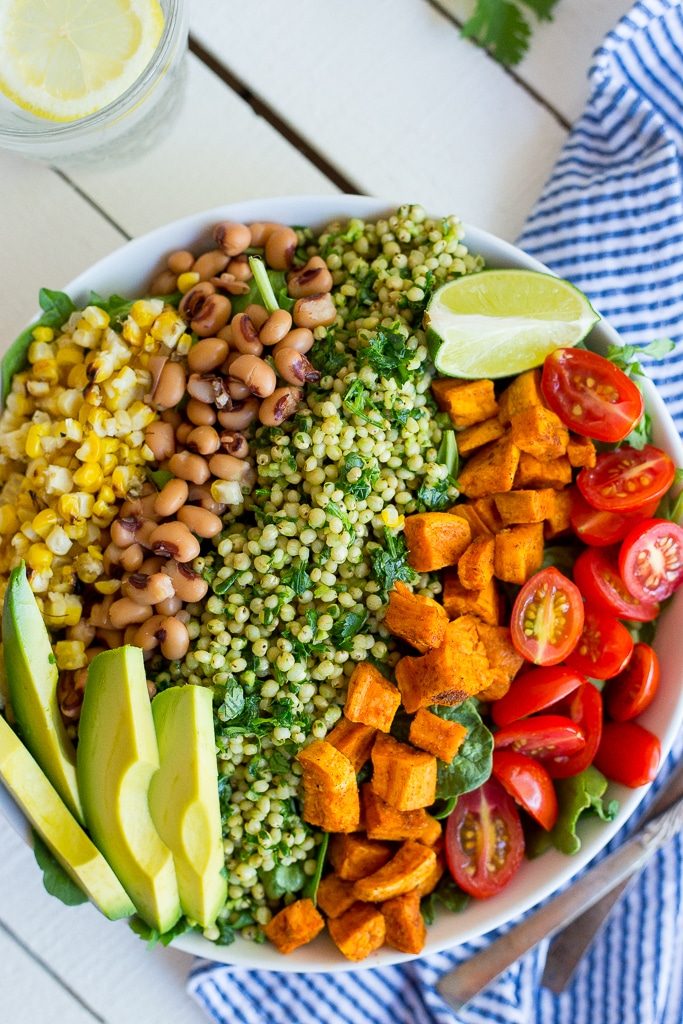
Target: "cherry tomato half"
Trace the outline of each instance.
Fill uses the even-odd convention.
[[[585,615],[583,631],[574,649],[567,657],[567,665],[588,677],[602,680],[612,678],[622,671],[630,659],[633,649],[633,639],[625,626],[614,617],[588,604],[585,609]]]
[[[511,635],[514,646],[521,655],[538,665],[553,665],[563,661],[576,643],[583,627],[583,604],[577,587],[553,566],[534,574],[523,586],[516,598],[511,615]]]
[[[491,714],[495,724],[502,727],[548,707],[587,682],[585,677],[564,665],[530,668],[515,679],[507,693],[491,704]]]
[[[619,568],[621,576],[628,590],[641,601],[652,602],[666,600],[683,582],[683,529],[675,523],[665,519],[648,519],[633,527],[625,536],[619,554]]]
[[[593,762],[602,734],[603,715],[601,694],[593,684],[589,682],[576,690],[569,700],[567,709],[570,718],[581,730],[585,738],[583,749],[566,756],[562,753],[544,762],[551,777],[556,779],[570,777],[583,771]],[[560,702],[556,710],[564,712],[567,700]]]
[[[587,549],[581,553],[575,563],[573,571],[574,580],[585,599],[595,607],[621,618],[637,621],[653,621],[659,613],[659,605],[655,603],[644,603],[633,596],[625,586],[611,552],[605,552],[593,549]]]
[[[595,467],[582,469],[577,478],[577,484],[586,501],[598,509],[615,512],[636,511],[645,504],[661,497],[669,488],[674,480],[675,468],[673,461],[664,451],[647,444],[641,452],[627,445],[614,451],[600,454],[597,458]]]
[[[633,521],[626,516],[595,508],[588,503],[579,491],[575,491],[572,495],[572,501],[570,515],[571,526],[575,533],[585,544],[602,547],[612,545],[623,539],[631,528]]]
[[[606,684],[603,694],[607,713],[614,721],[623,722],[633,719],[643,712],[652,702],[659,686],[660,674],[659,660],[653,648],[644,643],[637,643],[634,647],[632,657],[624,670]]]
[[[503,786],[511,797],[546,830],[552,829],[556,822],[558,814],[558,804],[556,794],[549,774],[542,764],[528,756],[506,750],[496,750],[493,756],[493,775]]]
[[[661,747],[659,739],[648,730],[636,723],[629,722],[610,722],[605,724],[602,739],[594,761],[596,767],[608,778],[632,788],[637,788],[654,780],[658,771],[661,755]]]
[[[549,406],[572,431],[605,442],[617,442],[624,439],[638,423],[644,411],[643,397],[636,384],[609,360],[588,350],[571,348],[558,348],[547,356],[544,363],[541,385],[542,392]]]
[[[509,749],[518,753],[522,753],[542,761],[559,757],[565,758],[582,751],[586,744],[586,738],[581,727],[571,718],[557,714],[540,715],[511,723],[494,733],[494,749]]]
[[[490,778],[483,786],[459,797],[455,809],[448,819],[445,838],[445,853],[451,875],[462,889],[477,898],[487,898],[501,891],[518,869],[523,859],[524,840],[520,817],[514,802],[496,780]]]

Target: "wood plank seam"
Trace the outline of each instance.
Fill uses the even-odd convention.
[[[126,241],[130,241],[132,236],[118,223],[86,192],[77,184],[74,182],[64,170],[56,166],[49,168],[112,227],[123,236]]]

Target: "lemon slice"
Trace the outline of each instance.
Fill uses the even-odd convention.
[[[55,121],[71,121],[95,112],[117,99],[139,76],[152,58],[163,30],[164,16],[158,0],[0,0],[0,90],[21,108],[41,117]]]
[[[574,346],[586,336],[599,318],[586,296],[567,281],[547,274],[523,270],[490,270],[462,277],[447,283],[435,292],[426,308],[425,321],[431,351],[437,370],[444,375],[468,379],[506,377],[540,365],[548,354],[556,348]]]

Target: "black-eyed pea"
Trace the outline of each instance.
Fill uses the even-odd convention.
[[[95,626],[82,617],[77,624],[66,628],[66,639],[74,641],[80,641],[85,645],[86,649],[90,647],[95,637]]]
[[[152,296],[170,295],[176,290],[177,274],[166,268],[156,275],[150,283],[149,288],[149,294]]]
[[[176,596],[182,601],[188,603],[195,603],[202,600],[208,590],[208,584],[203,577],[185,565],[171,559],[164,564],[164,571],[172,581]]]
[[[314,341],[314,336],[312,331],[307,328],[294,328],[273,348],[272,352],[273,356],[284,348],[292,348],[304,354],[308,352],[313,347]]]
[[[149,448],[153,455],[155,460],[159,462],[171,457],[175,452],[176,448],[175,443],[175,432],[172,424],[161,420],[155,420],[146,427],[144,437],[145,443]]]
[[[188,436],[186,444],[190,450],[198,453],[203,456],[208,456],[213,454],[219,449],[220,445],[219,436],[216,430],[211,426],[198,426],[193,429]]]
[[[277,309],[270,315],[261,328],[259,332],[259,340],[266,346],[272,346],[283,340],[290,331],[292,327],[292,318],[290,313],[283,309]]]
[[[137,498],[125,500],[122,504],[119,513],[120,517],[125,519],[133,517],[138,517],[142,518],[155,516],[155,510],[154,506],[156,495],[156,490]]]
[[[219,337],[208,337],[197,342],[188,353],[187,360],[190,371],[194,373],[206,373],[219,367],[227,356],[229,347],[227,341]]]
[[[131,574],[123,584],[122,593],[136,603],[150,606],[155,605],[175,594],[172,582],[167,575],[161,572],[150,575],[139,573]]]
[[[279,388],[270,396],[263,401],[259,409],[259,421],[266,426],[278,426],[294,414],[303,396],[302,388],[292,386]]]
[[[144,559],[144,552],[142,546],[136,543],[125,549],[121,554],[120,563],[123,569],[127,572],[135,573],[139,570]]]
[[[184,294],[179,304],[179,311],[186,319],[191,320],[194,318],[195,314],[199,312],[203,304],[208,297],[215,294],[216,290],[215,286],[207,281],[203,281],[196,284]]]
[[[265,241],[265,258],[270,267],[276,270],[283,271],[291,268],[298,243],[298,236],[292,228],[284,226],[275,229],[269,233]]]
[[[229,261],[228,256],[219,249],[204,253],[196,259],[192,267],[192,271],[198,274],[200,280],[208,280],[222,273],[225,269]]]
[[[310,362],[305,355],[292,348],[285,348],[275,354],[274,363],[277,374],[290,384],[301,385],[308,383],[317,383],[321,378],[321,374]]]
[[[152,615],[152,608],[148,605],[137,602],[128,597],[123,597],[113,602],[108,613],[114,630],[121,630],[134,623],[142,623]]]
[[[294,271],[288,275],[287,282],[288,293],[291,297],[296,299],[331,291],[333,284],[332,276],[324,260],[318,256],[312,256],[304,267]]]
[[[174,455],[169,461],[168,467],[170,472],[175,476],[192,483],[199,484],[205,483],[209,479],[210,471],[207,462],[201,456],[194,453],[186,452],[181,452]]]
[[[232,404],[226,381],[216,373],[209,372],[200,374],[192,373],[187,382],[187,390],[191,397],[207,404],[212,404],[219,408],[229,408]]]
[[[167,360],[162,368],[150,399],[151,406],[159,411],[175,407],[181,400],[185,392],[186,382],[186,374],[182,363]]]
[[[123,549],[112,541],[108,544],[103,553],[103,567],[106,574],[110,575],[113,567],[117,566],[121,563],[121,559],[125,549]]]
[[[187,439],[193,428],[193,424],[182,422],[176,431],[176,438],[179,444],[184,445],[186,444]]]
[[[137,534],[142,525],[142,519],[138,517],[130,517],[128,518],[118,518],[113,521],[110,528],[111,539],[113,543],[119,550],[127,548],[136,542]]]
[[[155,497],[154,508],[157,515],[163,518],[174,515],[188,500],[189,490],[186,480],[175,478],[168,481],[161,490]]]
[[[248,257],[245,255],[240,255],[230,260],[226,271],[233,276],[237,281],[245,283],[252,279],[252,272],[248,262]]]
[[[164,658],[170,661],[175,661],[184,657],[189,647],[190,638],[187,626],[175,616],[164,618],[158,632],[161,652]]]
[[[157,555],[170,557],[181,563],[186,563],[191,561],[199,554],[200,546],[198,541],[183,523],[177,521],[173,521],[157,526],[150,539],[150,546]]]
[[[182,414],[177,409],[170,409],[161,411],[160,419],[162,422],[170,424],[175,431],[183,420]]]
[[[212,294],[205,297],[198,309],[193,314],[190,323],[191,328],[200,338],[213,336],[226,325],[231,316],[232,306],[230,300],[227,296],[219,294]]]
[[[231,349],[243,354],[261,355],[263,346],[259,338],[255,324],[247,312],[235,314],[231,323]]]
[[[172,597],[168,598],[162,602],[158,603],[155,607],[155,611],[159,614],[165,616],[175,616],[182,608],[182,600],[174,594]]]
[[[218,421],[221,426],[228,430],[235,430],[240,431],[244,430],[257,418],[260,404],[258,398],[252,397],[240,402],[234,402],[231,410],[227,411],[223,410],[218,413]]]
[[[191,271],[195,260],[194,254],[186,250],[178,250],[170,254],[167,259],[167,266],[169,270],[178,275]]]
[[[216,515],[220,516],[226,511],[226,505],[214,499],[211,492],[211,485],[207,483],[202,485],[192,485],[190,488],[189,503],[200,506]]]
[[[271,366],[264,360],[255,355],[243,354],[230,365],[230,378],[241,382],[247,386],[253,395],[263,398],[272,394],[275,389],[277,381],[275,373]]]
[[[185,408],[185,414],[192,425],[197,426],[212,426],[216,421],[216,411],[213,406],[193,398],[190,398]]]
[[[140,526],[136,532],[135,537],[137,542],[144,548],[150,548],[150,537],[158,525],[157,520],[147,519],[143,519]]]
[[[263,247],[269,236],[275,229],[279,229],[285,226],[278,222],[255,222],[249,225],[251,240],[251,246],[256,247]]]
[[[96,632],[96,638],[110,649],[114,649],[122,646],[123,640],[123,629],[119,628],[113,629],[99,628]]]
[[[221,252],[228,257],[234,257],[240,255],[253,244],[252,233],[248,226],[239,222],[223,221],[214,226],[213,237]]]
[[[152,575],[162,570],[165,563],[165,559],[157,555],[151,555],[146,558],[141,567],[140,571],[148,575]]]
[[[337,312],[334,302],[330,294],[326,292],[298,299],[295,303],[293,310],[293,320],[297,326],[312,329],[319,326],[328,326],[335,322]]]
[[[228,454],[216,454],[210,458],[209,465],[211,472],[214,476],[224,480],[233,481],[241,481],[245,479],[248,474],[251,467],[244,459],[238,458]]]
[[[114,599],[112,595],[107,595],[103,601],[92,605],[90,611],[89,622],[96,630],[101,629],[112,629],[112,624],[109,615],[110,609]]]
[[[187,505],[178,511],[178,518],[191,532],[204,539],[208,539],[217,536],[221,531],[222,527],[222,523],[220,518],[209,511],[200,507]]]
[[[247,385],[239,381],[233,380],[229,380],[228,385],[228,391],[234,403],[243,401],[251,395],[251,392]]]
[[[223,431],[219,436],[220,448],[226,453],[236,458],[245,459],[249,452],[249,444],[247,439],[243,433],[236,431]]]
[[[263,326],[269,315],[266,309],[261,305],[255,303],[249,305],[245,308],[244,312],[251,320],[257,331]]]
[[[140,627],[136,624],[128,625],[123,632],[123,644],[127,645],[138,646],[135,642],[137,632]]]
[[[155,614],[150,617],[141,625],[137,627],[133,643],[136,646],[141,648],[143,652],[148,653],[156,649],[159,645],[160,640],[157,634],[160,629],[165,617],[163,614]]]

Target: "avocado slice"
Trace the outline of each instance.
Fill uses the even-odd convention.
[[[0,715],[0,778],[41,837],[69,875],[104,915],[113,920],[129,916],[135,913],[135,908],[110,866],[80,826],[35,760],[4,719]]]
[[[176,876],[171,852],[158,835],[150,814],[148,796],[150,781],[159,768],[159,757],[148,693],[142,652],[138,647],[126,646],[98,654],[90,663],[80,722],[77,761],[77,775],[87,826],[96,844],[114,869],[144,920],[163,934],[176,923],[181,913]]]
[[[152,711],[159,747],[160,769],[152,779],[149,796],[150,811],[158,832],[173,854],[182,908],[187,916],[205,927],[214,923],[227,898],[227,884],[223,872],[224,862],[218,789],[212,694],[209,689],[195,684],[163,690],[152,702]]]
[[[11,572],[3,608],[3,650],[8,689],[13,712],[20,734],[27,747],[70,810],[80,823],[84,822],[76,775],[76,753],[62,720],[57,699],[58,671],[48,632],[27,578],[24,563]]]

